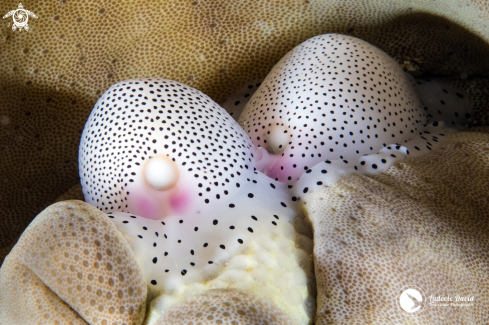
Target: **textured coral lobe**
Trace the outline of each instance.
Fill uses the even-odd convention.
[[[191,297],[177,304],[169,310],[157,321],[155,325],[163,325],[172,324],[176,325],[192,323],[199,324],[227,324],[225,325],[240,324],[275,325],[291,325],[296,324],[291,319],[278,308],[268,301],[262,299],[245,292],[237,290],[217,289],[219,290],[210,290],[205,293]]]
[[[54,204],[46,209],[31,222],[6,260],[0,271],[0,324],[33,324],[39,320],[44,324],[67,323],[100,325],[115,324],[139,324],[144,320],[147,289],[141,272],[132,251],[121,234],[103,213],[86,203],[79,201],[66,201]]]
[[[3,264],[0,274],[1,278],[0,307],[0,321],[4,324],[30,324],[35,320],[42,320],[41,324],[51,324],[57,321],[63,324],[88,325],[69,305],[57,297],[55,293],[29,269],[23,265],[17,262],[15,258],[8,257]]]
[[[415,316],[416,324],[461,324],[468,323],[483,324],[487,322],[489,294],[488,256],[489,244],[489,208],[487,199],[489,170],[489,131],[486,127],[482,132],[462,132],[451,134],[441,148],[422,157],[405,159],[381,174],[372,176],[352,175],[342,178],[331,186],[316,190],[308,198],[305,204],[314,228],[314,249],[316,277],[318,284],[318,311],[315,324],[381,324],[385,323],[408,324]],[[415,285],[423,291],[426,297],[474,296],[474,306],[427,306],[416,316],[405,315],[398,307],[399,291],[406,285]]]

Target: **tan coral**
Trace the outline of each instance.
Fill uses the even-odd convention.
[[[0,273],[0,324],[51,324],[55,323],[66,324],[69,320],[75,324],[126,324],[139,325],[143,320],[145,312],[147,289],[141,272],[129,246],[115,226],[104,214],[89,204],[79,201],[64,201],[50,206],[34,219],[6,259]]]
[[[77,184],[61,195],[54,200],[54,203],[63,201],[68,200],[77,200],[84,201],[84,196],[82,191],[81,184]],[[20,236],[20,234],[16,239],[12,241],[10,245],[5,246],[2,248],[0,248],[0,265],[2,265],[3,261],[17,242]]]
[[[246,292],[233,289],[215,289],[201,294],[195,295],[180,302],[173,306],[159,318],[155,325],[178,325],[199,324],[203,325],[210,324],[234,325],[241,324],[270,325],[294,325],[294,322],[280,309],[268,301]]]
[[[354,175],[343,178],[333,185],[313,192],[307,200],[306,206],[314,228],[314,246],[316,279],[318,284],[318,311],[315,324],[377,324],[384,323],[407,324],[486,324],[489,311],[489,202],[487,198],[489,191],[489,128],[484,128],[486,133],[470,132],[451,134],[442,148],[422,157],[403,160],[382,174],[370,177]],[[400,291],[405,285],[415,285],[425,293],[427,299],[431,296],[474,296],[474,305],[463,307],[435,307],[427,305],[416,317],[403,314],[397,306]]]
[[[55,199],[54,203],[70,200],[77,200],[84,201],[84,195],[82,189],[81,184],[76,184],[76,185],[72,187],[67,191]]]
[[[0,306],[2,310],[0,313],[0,322],[7,324],[34,324],[38,325],[45,324],[59,324],[86,325],[87,323],[72,309],[67,304],[57,297],[55,293],[51,290],[29,269],[23,265],[17,262],[15,258],[8,258],[2,266],[0,283],[1,287]]]
[[[30,31],[21,33],[11,31],[11,20],[5,19],[0,34],[0,156],[0,210],[4,213],[0,221],[0,247],[10,244],[39,212],[77,182],[77,152],[80,135],[87,117],[99,95],[112,84],[120,80],[143,76],[155,76],[173,79],[197,88],[220,102],[235,89],[246,82],[264,77],[275,63],[289,50],[306,39],[327,32],[346,33],[369,41],[418,73],[428,72],[454,76],[489,75],[489,24],[489,9],[486,1],[364,0],[331,1],[327,0],[280,0],[275,2],[250,0],[212,1],[202,0],[123,2],[79,1],[24,2],[24,7],[40,17],[29,21]],[[17,4],[3,0],[0,4],[0,12],[6,13],[16,8]]]
[[[465,90],[470,94],[473,100],[474,108],[474,113],[473,118],[477,123],[475,124],[482,125],[489,125],[489,79],[485,78],[471,78],[473,79],[459,80],[453,80],[452,84]]]

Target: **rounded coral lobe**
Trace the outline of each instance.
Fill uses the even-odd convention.
[[[259,297],[240,290],[219,289],[217,290],[210,290],[202,294],[195,295],[177,304],[165,313],[154,325],[159,325],[168,324],[175,325],[195,323],[200,324],[262,324],[291,325],[296,323],[281,310],[272,303]]]
[[[250,100],[238,120],[256,145],[270,150],[269,162],[263,171],[271,177],[283,182],[292,183],[306,170],[317,163],[326,159],[335,160],[349,160],[366,154],[378,152],[381,148],[393,143],[401,143],[407,140],[421,129],[426,120],[423,108],[416,92],[414,80],[390,57],[379,49],[362,40],[352,37],[336,34],[327,34],[314,37],[304,42],[292,50],[276,65]],[[288,137],[288,142],[283,151],[278,154],[277,135],[274,131],[277,127],[284,128]]]
[[[220,107],[204,94],[197,90],[170,80],[160,79],[133,79],[118,83],[109,88],[97,102],[88,119],[81,140],[79,151],[80,176],[86,201],[105,212],[126,211],[154,219],[160,219],[168,215],[185,213],[189,208],[196,210],[201,206],[226,196],[234,195],[241,185],[235,180],[240,176],[251,175],[254,167],[252,159],[252,143],[240,126]],[[167,179],[173,178],[174,182],[157,179],[163,175],[154,172],[154,165],[146,162],[156,156],[166,156],[173,161],[179,174],[178,180],[172,174],[172,168],[167,168]]]

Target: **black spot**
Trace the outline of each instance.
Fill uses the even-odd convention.
[[[184,269],[181,271],[181,275],[184,276],[186,275],[187,271],[188,270]]]
[[[221,244],[219,247],[222,249],[225,249],[225,245]]]
[[[379,168],[378,167],[376,164],[372,164],[372,168],[375,169]]]
[[[154,257],[152,261],[155,265],[157,262],[157,257]]]
[[[157,281],[155,280],[151,280],[151,284],[153,285],[157,285]]]
[[[213,220],[213,225],[217,225],[218,224],[218,220],[216,219]]]
[[[239,242],[237,243],[243,244],[243,240],[241,239],[236,240]]]
[[[254,194],[250,193],[248,195],[249,198],[253,198],[254,196]]]
[[[250,227],[248,227],[248,231],[252,233],[253,233],[253,229]]]
[[[235,206],[236,205],[232,203],[230,204],[229,205],[230,208],[234,208]]]
[[[303,189],[303,193],[307,193],[309,189],[307,188],[309,187],[306,187]]]

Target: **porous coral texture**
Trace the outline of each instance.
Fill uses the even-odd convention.
[[[102,212],[90,205],[80,201],[64,201],[50,206],[34,219],[6,259],[0,273],[0,324],[22,324],[82,324],[119,325],[126,324],[139,325],[143,320],[145,312],[147,289],[135,258],[119,231]]]
[[[176,325],[199,324],[203,325],[210,324],[234,325],[241,324],[268,325],[291,325],[296,324],[284,314],[282,310],[268,301],[243,291],[232,289],[217,289],[215,290],[210,290],[204,293],[190,297],[175,305],[160,317],[155,325]]]
[[[37,324],[35,325],[54,324],[87,325],[87,323],[72,309],[67,304],[57,297],[55,293],[51,290],[29,269],[23,265],[17,262],[16,258],[8,258],[2,267],[0,306],[2,310],[0,313],[0,321],[3,324]]]
[[[382,174],[369,177],[357,175],[347,176],[331,186],[319,189],[312,193],[305,204],[314,228],[315,273],[318,284],[318,309],[316,324],[442,324],[486,324],[489,311],[489,202],[486,197],[489,192],[489,129],[485,128],[485,132],[466,132],[451,134],[442,148],[420,158],[410,158],[396,164]],[[473,306],[431,306],[427,303],[421,312],[415,316],[404,314],[397,305],[400,290],[406,285],[415,285],[425,293],[425,304],[430,296],[439,297],[474,296]]]
[[[84,198],[81,186],[81,184],[77,184],[64,193],[58,197],[56,198],[54,202],[58,202],[68,200],[79,200],[84,201]],[[20,236],[20,233],[19,235],[16,239],[12,241],[10,245],[5,246],[2,248],[0,248],[0,265],[2,265],[3,261],[17,242]]]
[[[452,84],[465,90],[470,94],[473,101],[474,109],[473,108],[474,114],[473,119],[476,125],[482,126],[489,125],[489,79],[485,78],[472,78],[465,80],[453,80]]]
[[[208,0],[156,1],[64,1],[23,2],[24,8],[36,14],[39,19],[29,19],[30,31],[21,33],[12,31],[12,19],[5,19],[0,30],[0,153],[1,157],[0,172],[0,247],[10,244],[38,213],[78,181],[77,158],[79,139],[85,122],[99,95],[115,82],[136,77],[164,77],[185,83],[202,91],[218,102],[223,101],[233,90],[249,81],[263,78],[280,58],[296,45],[313,36],[330,32],[344,33],[364,39],[385,51],[414,73],[431,73],[456,76],[489,75],[488,25],[489,9],[485,1],[365,0],[332,1],[326,0],[280,0],[275,2],[250,0],[212,1]],[[0,10],[4,14],[16,8],[17,3],[1,1]]]
[[[55,203],[64,201],[69,200],[77,200],[84,201],[84,197],[82,189],[81,184],[77,184],[64,193],[58,197],[56,198]]]

